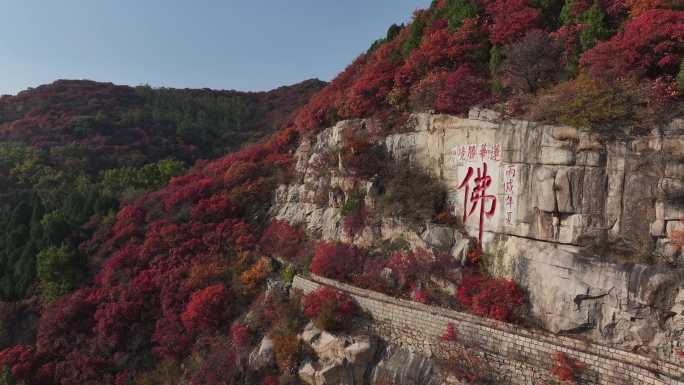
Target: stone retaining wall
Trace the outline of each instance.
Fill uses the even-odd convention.
[[[485,355],[488,362],[501,373],[507,384],[525,384],[538,385],[548,381],[548,370],[553,365],[555,353],[559,351],[587,365],[582,375],[585,384],[616,385],[646,384],[653,385],[684,385],[684,369],[682,365],[656,360],[640,355],[541,331],[524,329],[518,326],[478,317],[472,315],[395,298],[379,293],[359,288],[317,276],[308,277],[296,276],[293,282],[293,287],[308,293],[324,285],[336,288],[349,294],[371,316],[373,332],[389,342],[428,355],[435,355],[439,339],[444,333],[448,324],[453,323],[457,329],[459,339],[475,347]]]

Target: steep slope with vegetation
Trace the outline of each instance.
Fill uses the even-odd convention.
[[[211,162],[199,162],[186,175],[173,177],[163,189],[132,197],[114,216],[104,211],[86,211],[78,200],[55,196],[55,201],[84,211],[77,223],[98,212],[90,237],[77,252],[59,243],[60,239],[86,239],[90,234],[59,233],[71,219],[57,212],[62,206],[40,209],[30,188],[25,203],[15,207],[5,253],[17,253],[34,231],[43,232],[35,237],[54,239],[46,249],[24,247],[27,258],[37,254],[41,291],[50,293],[41,306],[36,335],[0,351],[1,383],[58,384],[277,383],[295,382],[292,374],[304,352],[297,337],[306,315],[322,324],[336,323],[330,312],[347,314],[347,301],[328,293],[306,299],[307,313],[303,315],[297,297],[287,298],[266,282],[279,271],[274,257],[306,261],[316,253],[315,270],[344,274],[348,263],[363,257],[352,247],[321,243],[313,250],[301,230],[280,222],[266,229],[274,187],[292,177],[293,151],[301,137],[311,135],[343,118],[373,118],[368,131],[381,137],[401,128],[410,111],[431,111],[460,115],[476,104],[494,106],[509,115],[520,115],[585,126],[610,135],[636,135],[681,109],[680,89],[684,87],[681,59],[684,51],[684,15],[676,1],[614,1],[438,0],[427,10],[418,11],[409,26],[395,26],[298,112],[296,118],[268,140]],[[174,151],[218,155],[230,143],[222,143],[218,149],[206,148],[220,137],[214,130],[227,122],[191,113],[187,125],[183,116],[160,117],[152,108],[151,132],[169,119],[179,123],[173,127]],[[75,125],[72,117],[47,112],[43,116],[63,127],[56,133],[48,129],[54,124],[33,124],[37,148],[13,144],[8,154],[42,151],[64,135],[85,135],[98,119],[97,108],[78,115],[92,115]],[[3,178],[46,176],[28,185],[46,183],[45,191],[53,192],[54,170],[32,172],[32,166],[63,157],[60,165],[84,159],[73,144],[31,157],[7,155],[13,172]],[[111,189],[116,190],[143,180],[163,181],[178,173],[173,164],[162,163],[148,169],[111,171]],[[247,369],[248,354],[265,333],[272,337],[275,364],[257,370]],[[79,286],[69,261],[83,255],[93,261],[105,261],[94,279]],[[121,119],[147,119],[144,112],[117,120],[89,140],[117,148]],[[472,286],[490,292],[518,289],[481,279],[460,290],[461,297],[487,301],[469,292]],[[372,147],[363,142],[346,150],[364,173],[376,160],[358,149]],[[147,130],[129,132],[136,144],[148,139],[141,151],[160,151]],[[393,262],[408,271],[424,256],[401,251]],[[7,333],[20,314],[10,304],[0,320],[0,332]],[[164,102],[164,91],[139,90],[140,94],[153,93],[151,106]],[[420,215],[448,218],[437,203]],[[4,123],[2,133],[17,141],[16,127]],[[147,162],[120,161],[108,167],[139,166]],[[193,141],[195,124],[208,128]],[[16,107],[2,107],[3,114],[22,112]],[[126,111],[127,96],[114,104]],[[294,274],[290,268],[281,271],[285,281]],[[404,282],[408,287],[416,278],[409,276]],[[484,316],[493,312],[478,306]],[[165,152],[149,160],[165,159]],[[334,260],[339,253],[347,259]]]
[[[431,9],[417,11],[411,24],[405,27],[394,26],[388,30],[387,37],[375,43],[367,54],[361,56],[320,93],[298,114],[297,127],[308,129],[331,125],[340,119],[376,117],[386,121],[388,130],[409,111],[432,111],[462,115],[471,105],[498,105],[502,111],[514,116],[529,115],[534,118],[605,129],[620,125],[629,133],[652,125],[656,116],[664,120],[678,111],[672,104],[678,105],[680,91],[684,86],[684,73],[681,69],[683,17],[678,2],[656,1],[560,1],[491,0],[485,1],[442,0],[433,2]]]
[[[312,80],[260,94],[231,91],[156,89],[145,87],[134,88],[90,81],[61,81],[0,99],[0,300],[22,299],[32,289],[37,274],[43,295],[52,298],[78,286],[87,272],[87,249],[78,250],[79,244],[89,238],[96,224],[111,224],[120,202],[131,201],[145,192],[161,188],[173,176],[180,175],[197,160],[214,158],[263,137],[288,121],[294,111],[305,103],[312,94],[323,86],[322,82]],[[46,267],[63,272],[60,278],[45,272]],[[90,260],[91,265],[97,266],[100,262]]]

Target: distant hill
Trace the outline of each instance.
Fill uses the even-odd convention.
[[[173,176],[181,174],[198,159],[212,159],[237,149],[247,143],[253,143],[290,122],[294,112],[326,84],[315,79],[265,92],[250,92],[132,87],[82,80],[61,80],[0,99],[0,300],[22,299],[33,286],[37,272],[36,257],[42,250],[62,246],[75,250],[80,242],[89,238],[91,229],[82,227],[92,220],[92,225],[116,210],[120,202],[133,199],[147,191],[161,187]],[[75,275],[81,277],[87,269],[83,266]]]
[[[216,157],[236,149],[245,143],[255,141],[286,123],[293,113],[327,83],[312,79],[290,86],[286,86],[265,92],[220,91],[207,89],[178,89],[122,86],[85,80],[59,80],[53,83],[24,91],[15,96],[0,96],[0,140],[19,142],[42,148],[72,144],[87,145],[94,151],[146,153],[173,153],[187,159]],[[128,161],[113,158],[112,163]]]

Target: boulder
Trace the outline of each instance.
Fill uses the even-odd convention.
[[[306,383],[313,385],[347,385],[362,384],[364,375],[375,354],[376,344],[372,337],[366,334],[351,335],[347,334],[341,334],[337,335],[321,330],[309,322],[300,335],[301,341],[309,346],[315,354],[316,359],[304,362],[298,371],[300,379]]]
[[[317,370],[315,374],[315,385],[354,385],[353,369],[348,364],[335,362],[328,362]]]
[[[450,226],[446,226],[430,223],[428,223],[425,230],[421,236],[424,241],[437,250],[444,251],[450,250],[455,241],[454,230]]]
[[[312,362],[304,362],[300,367],[298,371],[298,375],[300,380],[307,384],[316,385],[316,374],[317,370],[313,366]]]

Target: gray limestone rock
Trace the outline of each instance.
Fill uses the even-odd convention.
[[[533,183],[534,187],[534,194],[536,206],[539,210],[547,212],[555,212],[556,210],[555,186],[554,185],[556,173],[554,169],[547,167],[539,167],[535,170]]]
[[[428,223],[425,230],[421,236],[422,239],[431,246],[436,249],[442,251],[450,250],[455,241],[454,232],[452,227],[439,225]]]
[[[489,271],[495,275],[514,279],[529,291],[532,313],[544,328],[559,333],[572,333],[606,345],[666,355],[670,341],[683,339],[684,325],[683,305],[664,292],[681,292],[684,256],[667,237],[680,227],[679,221],[684,217],[684,126],[681,119],[640,138],[615,140],[603,137],[598,133],[571,127],[542,125],[520,120],[507,120],[493,111],[472,109],[467,119],[448,115],[422,113],[412,115],[404,132],[389,135],[382,141],[391,158],[409,160],[413,166],[421,167],[441,180],[448,190],[448,201],[457,217],[463,217],[466,194],[458,188],[468,167],[479,168],[486,161],[492,180],[487,192],[497,198],[496,213],[483,219],[484,248],[488,255]],[[368,126],[362,119],[341,122],[302,142],[295,154],[296,174],[291,185],[277,187],[270,215],[304,226],[310,238],[350,242],[366,247],[385,240],[405,240],[410,247],[450,253],[455,259],[465,262],[467,252],[478,235],[479,219],[476,213],[467,218],[462,235],[452,229],[432,224],[410,226],[397,217],[376,217],[352,240],[342,230],[341,207],[345,196],[357,187],[366,192],[366,205],[372,208],[382,193],[381,180],[365,181],[346,178],[336,166],[323,176],[313,173],[312,166],[326,152],[339,147],[344,129],[363,131]],[[500,158],[464,162],[457,153],[460,146],[500,145]],[[647,266],[623,261],[640,261],[639,257],[670,265],[670,272],[650,270]],[[512,166],[517,172],[511,185],[506,186],[505,173]],[[503,224],[507,206],[511,207],[511,223]],[[322,367],[305,366],[303,372],[319,373]],[[600,251],[606,244],[612,253],[611,258]],[[590,253],[585,247],[600,246]]]
[[[371,385],[384,385],[388,384],[401,385],[435,385],[439,384],[436,374],[436,370],[432,361],[426,357],[416,353],[390,346],[384,354],[384,358],[374,367],[371,377]]]
[[[301,380],[310,385],[348,385],[363,384],[364,376],[374,356],[377,345],[371,336],[364,334],[343,334],[335,335],[317,328],[310,322],[305,327],[300,336],[301,341],[309,346],[315,353],[316,359],[307,361],[300,366],[298,373]]]

